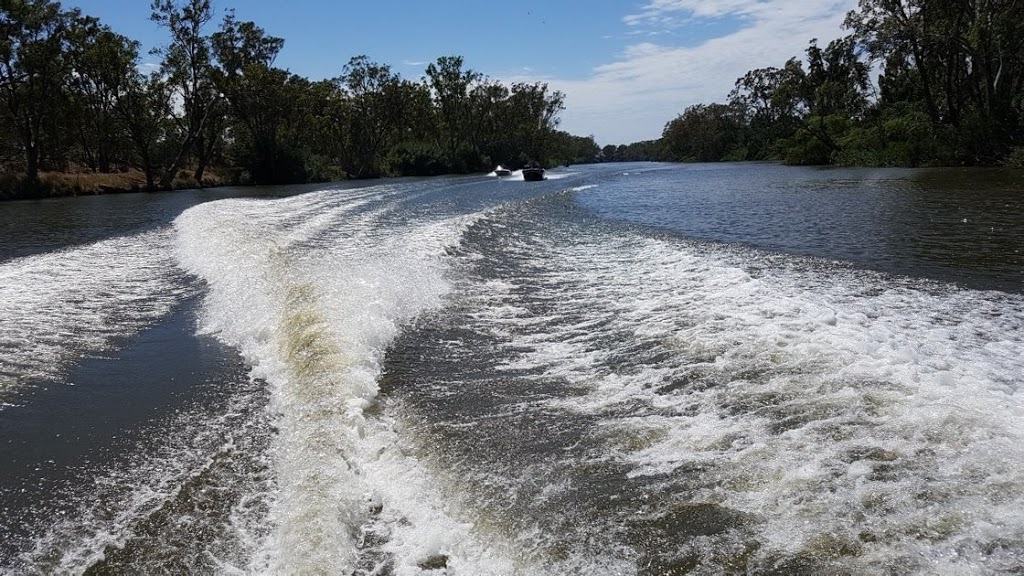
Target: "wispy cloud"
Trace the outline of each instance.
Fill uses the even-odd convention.
[[[642,13],[624,16],[623,20],[627,25],[636,26],[642,25],[671,26],[679,23],[681,15],[684,20],[714,18],[719,18],[728,16],[751,17],[756,17],[757,13],[768,8],[773,4],[786,3],[767,0],[762,1],[754,0],[653,0],[642,8]],[[795,5],[801,2],[788,2]],[[807,2],[802,2],[806,9]]]
[[[627,45],[614,61],[595,67],[590,76],[582,80],[540,79],[566,94],[566,111],[562,116],[562,128],[577,134],[594,134],[600,144],[629,142],[659,137],[664,124],[692,103],[724,101],[736,79],[750,69],[781,65],[791,56],[801,56],[810,39],[819,38],[823,43],[842,34],[841,23],[846,12],[856,7],[856,0],[827,0],[811,3],[804,0],[652,0],[637,13],[624,16],[623,23],[630,29],[669,29],[713,19],[730,18],[738,22],[730,31],[686,45],[648,42]]]

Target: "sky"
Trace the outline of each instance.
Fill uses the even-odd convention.
[[[336,77],[352,56],[365,55],[409,79],[422,78],[426,65],[441,56],[461,55],[465,67],[502,82],[543,82],[567,95],[559,128],[580,136],[593,135],[600,146],[659,138],[666,123],[694,103],[724,102],[736,79],[751,69],[783,65],[790,57],[802,55],[812,37],[822,45],[844,34],[841,24],[846,12],[855,8],[858,0],[527,0],[489,5],[478,0],[212,0],[217,15],[208,32],[214,32],[226,9],[234,9],[238,21],[251,20],[271,35],[286,39],[275,65],[314,80]],[[143,66],[159,60],[146,52],[167,42],[166,32],[149,20],[150,0],[64,0],[61,4],[97,17],[115,31],[143,43]]]

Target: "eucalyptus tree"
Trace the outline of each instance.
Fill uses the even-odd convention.
[[[204,172],[219,138],[223,111],[219,92],[215,85],[212,70],[210,38],[204,35],[204,30],[214,17],[210,0],[185,0],[180,4],[174,0],[152,0],[150,20],[169,30],[170,42],[156,52],[163,56],[161,70],[174,94],[174,112],[171,117],[177,133],[178,151],[166,169],[160,183],[161,187],[167,187],[190,153],[194,155],[196,164],[194,179],[201,183]]]
[[[818,46],[816,39],[812,39],[806,51],[808,70],[800,79],[796,87],[807,111],[798,130],[794,135],[793,142],[799,150],[789,154],[788,160],[801,163],[828,163],[843,150],[842,140],[863,119],[868,106],[868,95],[872,89],[869,77],[869,65],[861,59],[857,42],[849,36],[832,41],[823,49]]]
[[[124,163],[126,159],[124,118],[117,113],[118,102],[127,94],[132,77],[137,74],[138,42],[116,33],[93,17],[84,16],[76,19],[71,28],[72,40],[69,45],[69,55],[73,71],[69,78],[70,98],[83,162],[93,171],[110,172],[114,162]]]
[[[220,30],[211,35],[211,46],[216,65],[213,69],[215,84],[223,95],[235,120],[233,136],[236,156],[248,169],[254,181],[258,183],[276,183],[291,180],[293,170],[279,141],[280,127],[293,112],[293,94],[289,87],[291,73],[272,66],[284,43],[284,39],[267,35],[263,29],[251,22],[238,22],[231,11],[223,19]]]
[[[114,111],[124,129],[133,151],[133,163],[143,171],[146,181],[146,190],[157,189],[158,177],[165,172],[164,168],[178,152],[176,143],[167,136],[174,129],[170,124],[172,101],[172,91],[167,82],[158,71],[147,76],[136,70],[127,77],[123,91],[115,102]]]
[[[552,134],[552,152],[548,159],[551,164],[576,164],[597,162],[601,154],[601,149],[597,144],[593,135],[585,136],[577,136],[561,130],[555,130]],[[653,160],[658,159],[653,155],[644,160]]]
[[[559,124],[558,114],[564,109],[564,94],[559,91],[549,92],[547,83],[514,83],[510,89],[509,104],[514,119],[511,128],[516,135],[521,153],[529,159],[542,162],[546,161],[552,134]]]
[[[686,108],[684,112],[665,126],[662,136],[662,149],[669,159],[676,161],[688,161],[711,162],[723,160],[736,152],[741,147],[743,123],[743,110],[735,104],[697,104]]]
[[[26,176],[31,183],[37,181],[48,129],[53,134],[52,120],[61,117],[70,68],[66,54],[66,45],[71,14],[62,10],[59,3],[46,0],[0,0],[0,101],[3,115],[2,121],[16,138]]]
[[[517,146],[513,139],[511,127],[515,120],[508,102],[511,93],[508,87],[500,83],[485,78],[470,90],[469,96],[471,113],[469,120],[469,141],[474,150],[486,157],[488,164],[497,163],[509,164],[517,152]]]
[[[747,148],[746,159],[766,159],[773,155],[773,145],[779,139],[792,133],[807,110],[806,103],[801,97],[805,76],[801,62],[792,57],[782,68],[770,67],[751,70],[737,80],[729,96],[729,104],[742,112],[746,128],[742,144]]]
[[[347,130],[348,101],[343,89],[335,79],[326,79],[308,83],[296,103],[301,109],[299,129],[302,133],[313,154],[321,158],[330,166],[340,166],[345,149]]]
[[[1008,146],[1022,146],[1024,75],[1024,3],[1017,0],[861,0],[858,9],[847,16],[846,25],[866,47],[873,60],[882,65],[882,106],[908,103],[921,107],[941,134],[953,134],[962,162],[983,162],[1006,154]]]
[[[341,159],[346,173],[358,178],[379,176],[385,172],[384,160],[391,148],[402,138],[406,128],[415,122],[415,109],[417,86],[403,79],[388,66],[371,61],[364,54],[352,58],[345,66],[341,76],[335,80],[346,96],[347,112],[344,116],[344,152]]]
[[[939,107],[938,87],[935,83],[934,60],[930,49],[935,39],[923,9],[924,3],[920,0],[860,0],[858,12],[851,12],[846,16],[845,27],[852,29],[876,61],[887,61],[894,67],[904,65],[917,71],[923,103],[933,122],[940,123],[944,116]]]
[[[861,116],[868,105],[868,97],[871,89],[869,64],[861,58],[857,42],[851,35],[830,42],[825,49],[818,47],[816,39],[812,40],[806,51],[808,68],[805,80],[806,91],[804,95],[811,113],[823,116],[838,114],[852,118]]]
[[[483,75],[472,70],[464,70],[462,56],[442,56],[426,67],[427,83],[435,103],[435,116],[437,120],[437,143],[442,152],[453,165],[465,169],[465,156],[470,143],[469,129],[472,112],[470,94],[471,87],[483,80]]]

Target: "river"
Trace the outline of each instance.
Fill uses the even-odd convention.
[[[479,176],[75,198],[0,204],[0,532],[0,572],[16,574],[214,573],[219,574],[1003,574],[1024,571],[1024,196],[1024,173],[994,170],[820,169],[763,164],[677,165],[634,163],[552,169],[543,183]]]

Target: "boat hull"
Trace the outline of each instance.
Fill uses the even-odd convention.
[[[544,169],[540,168],[524,168],[522,171],[523,179],[526,181],[540,181],[545,179],[545,173]]]

